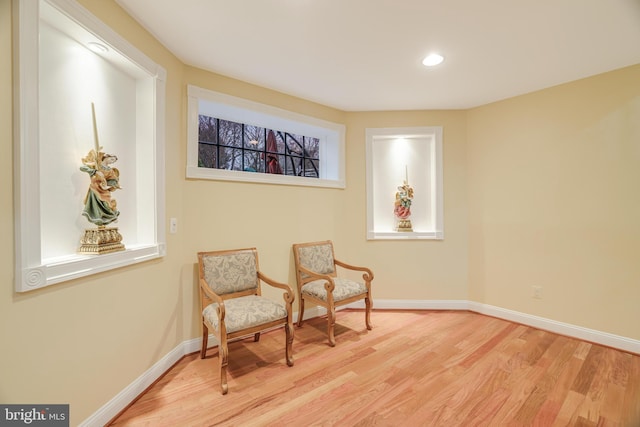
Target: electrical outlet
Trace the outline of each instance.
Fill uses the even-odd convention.
[[[173,234],[177,233],[178,226],[177,219],[178,218],[170,218],[170,233]]]
[[[542,287],[540,286],[532,286],[532,297],[536,299],[542,299]]]

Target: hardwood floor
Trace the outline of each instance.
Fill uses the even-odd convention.
[[[263,335],[258,343],[249,338],[229,345],[229,394],[222,396],[219,388],[217,350],[211,348],[203,361],[198,354],[187,355],[111,424],[115,426],[261,426],[265,425],[346,426],[611,426],[640,427],[640,356],[627,353],[471,312],[447,311],[374,311],[372,315],[373,331],[366,331],[363,310],[344,310],[337,313],[335,348],[328,347],[325,318],[311,319],[295,331],[293,367],[287,367],[284,355],[284,331],[278,330]]]

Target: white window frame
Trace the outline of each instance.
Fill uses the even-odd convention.
[[[412,127],[408,128],[366,128],[367,240],[385,239],[390,240],[434,239],[439,240],[444,239],[442,127]],[[408,175],[409,184],[414,188],[411,219],[414,232],[402,232],[394,231],[393,205],[397,186],[401,185]]]
[[[345,126],[233,96],[189,85],[188,90],[188,137],[186,178],[251,182],[344,189],[346,185],[345,172]],[[315,178],[250,172],[201,167],[198,166],[198,146],[199,114],[221,119],[320,139],[320,178]]]
[[[125,40],[75,1],[67,0],[14,0],[14,124],[15,291],[23,292],[164,256],[166,252],[164,222],[164,116],[166,71]],[[135,157],[135,183],[125,191],[135,191],[137,203],[135,217],[128,220],[136,230],[137,236],[123,236],[125,244],[128,237],[135,241],[135,245],[126,245],[126,250],[102,255],[82,255],[64,250],[54,256],[43,258],[42,248],[48,236],[42,236],[41,206],[48,193],[60,195],[56,181],[41,179],[41,160],[40,114],[41,110],[39,64],[40,60],[39,39],[41,28],[41,8],[54,8],[60,15],[52,14],[68,25],[66,36],[80,43],[80,37],[109,47],[111,57],[105,57],[106,61],[113,60],[116,67],[132,78],[137,93],[134,143],[131,149]],[[55,141],[60,143],[60,156],[69,156],[65,141]],[[82,233],[67,236],[79,245]],[[57,178],[69,180],[75,171],[69,171],[69,176]],[[79,199],[78,212],[82,210],[82,194]],[[81,158],[74,158],[79,168]],[[94,228],[87,221],[86,228]],[[122,158],[127,153],[116,153]],[[74,96],[71,92],[61,96]]]

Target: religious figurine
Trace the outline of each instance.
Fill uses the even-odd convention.
[[[84,209],[82,213],[90,222],[99,226],[105,226],[117,220],[119,213],[116,200],[112,198],[111,193],[116,190],[121,188],[119,184],[119,172],[117,168],[110,166],[117,161],[117,157],[113,155],[107,154],[101,151],[92,150],[82,160],[83,166],[79,169],[89,174],[90,178],[90,185],[84,200]]]
[[[83,165],[80,170],[89,174],[90,182],[88,190],[84,200],[84,208],[82,214],[92,223],[99,227],[95,230],[85,230],[85,234],[81,241],[80,253],[99,254],[123,250],[125,246],[121,243],[122,237],[116,227],[106,228],[106,225],[116,222],[120,213],[117,208],[117,203],[111,193],[121,188],[119,182],[119,170],[111,165],[117,161],[117,156],[103,152],[99,145],[94,105],[92,106],[95,146],[82,160]]]
[[[408,171],[402,186],[397,187],[397,191],[395,195],[394,210],[394,214],[397,219],[397,224],[396,231],[403,232],[413,232],[411,221],[409,218],[411,214],[411,206],[414,193],[413,188],[408,183]]]

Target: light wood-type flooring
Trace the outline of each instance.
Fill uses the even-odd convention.
[[[284,357],[284,333],[282,329],[263,334],[259,342],[248,339],[229,344],[229,394],[222,396],[219,387],[217,349],[211,348],[203,361],[198,354],[187,355],[113,422],[114,426],[391,426],[640,426],[640,356],[627,353],[506,321],[466,311],[372,311],[373,331],[366,331],[363,310],[337,311],[335,348],[327,346],[325,317],[307,320],[302,328],[295,328],[294,352],[295,366],[287,367]]]

